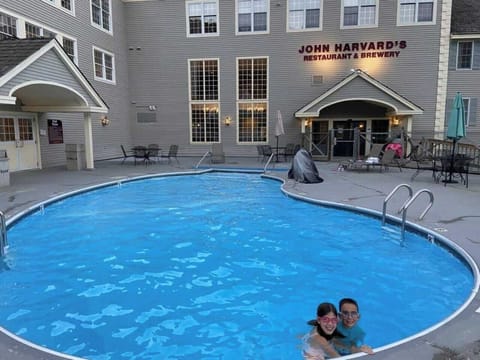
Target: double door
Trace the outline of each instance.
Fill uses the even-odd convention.
[[[38,167],[38,160],[36,139],[35,122],[33,117],[23,116],[12,116],[0,114],[0,150],[6,150],[9,161],[9,168],[10,172],[23,170],[34,169]]]

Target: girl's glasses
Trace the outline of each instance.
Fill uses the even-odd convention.
[[[323,317],[322,318],[321,316],[320,321],[323,323],[327,325],[329,323],[333,324],[337,324],[338,320],[336,317],[330,318],[326,316]]]

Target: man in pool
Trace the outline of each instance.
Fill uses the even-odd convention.
[[[339,314],[341,321],[337,326],[338,331],[346,337],[342,338],[336,338],[334,341],[334,346],[341,356],[353,353],[364,352],[368,354],[373,354],[373,351],[370,346],[364,344],[365,333],[358,324],[360,317],[358,303],[353,299],[349,298],[345,298],[339,301]]]

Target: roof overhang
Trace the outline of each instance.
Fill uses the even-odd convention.
[[[388,109],[386,114],[398,116],[422,114],[423,110],[418,106],[393,90],[359,69],[356,69],[350,74],[331,88],[315,99],[304,106],[295,113],[295,117],[300,118],[304,118],[317,117],[323,109],[338,103],[350,101],[363,101],[382,106]],[[355,79],[360,79],[378,91],[383,95],[382,98],[369,96],[340,96],[340,98],[333,96],[352,84]]]

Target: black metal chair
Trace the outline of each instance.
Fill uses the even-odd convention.
[[[122,155],[123,153],[123,159],[121,164],[123,165],[125,162],[127,158],[134,157],[134,153],[130,151],[127,151],[123,145],[121,145]]]
[[[169,149],[168,154],[161,154],[160,158],[164,158],[168,159],[168,163],[170,164],[172,159],[175,159],[178,165],[179,163],[179,162],[177,158],[178,149],[178,145],[170,145]]]

